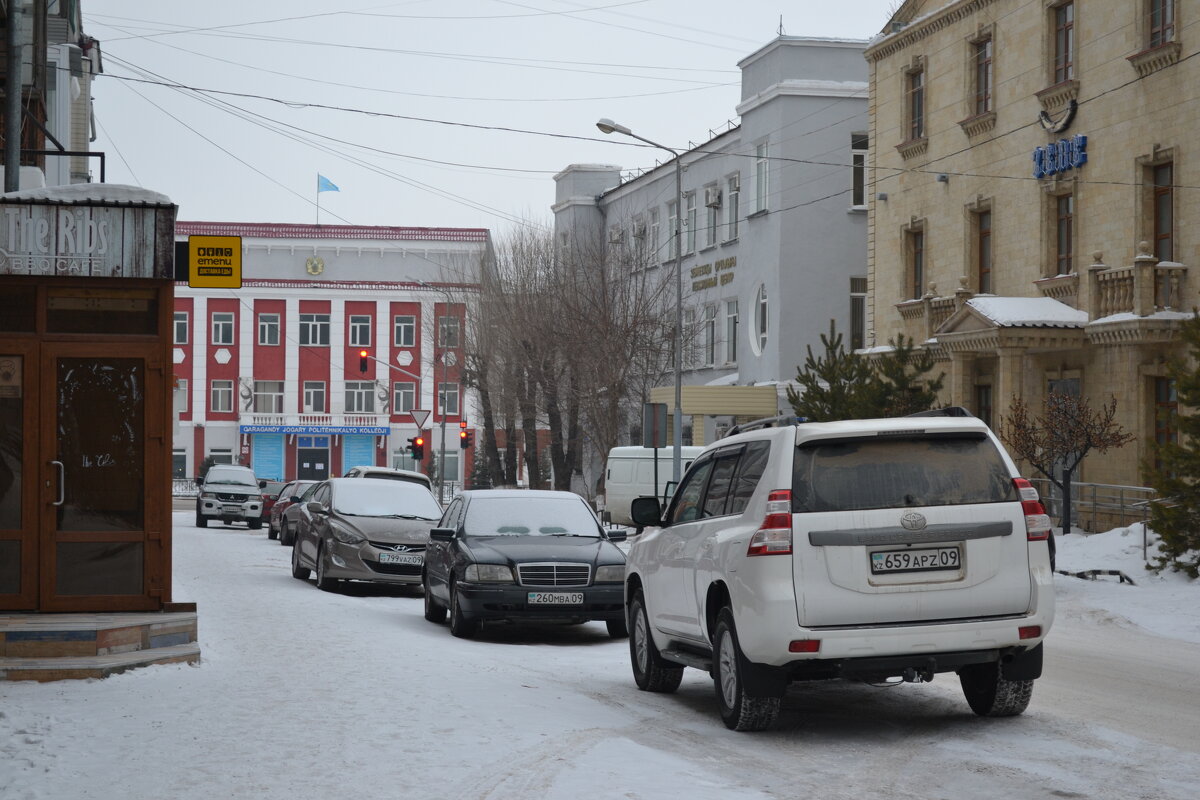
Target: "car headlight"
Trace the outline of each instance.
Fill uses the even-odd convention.
[[[481,564],[471,564],[466,569],[464,575],[465,580],[475,582],[506,583],[515,583],[512,570],[509,566],[503,565]]]
[[[203,499],[216,499],[216,493],[212,492],[204,491],[206,492],[202,492],[201,497]]]
[[[356,531],[344,528],[337,525],[331,525],[331,531],[334,538],[338,541],[347,544],[354,545],[361,544],[366,541],[366,537],[362,534]]]
[[[595,578],[595,583],[618,583],[623,582],[625,573],[625,565],[605,565],[597,568]]]

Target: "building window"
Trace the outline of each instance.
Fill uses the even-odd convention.
[[[187,458],[185,450],[176,449],[172,451],[172,479],[188,479],[187,468]]]
[[[1154,382],[1154,389],[1155,393],[1154,406],[1155,415],[1154,424],[1155,443],[1161,445],[1178,442],[1177,426],[1178,404],[1176,383],[1174,379],[1166,377],[1155,377]],[[1154,462],[1155,469],[1161,471],[1164,466],[1156,451]]]
[[[1154,254],[1161,261],[1173,261],[1173,163],[1166,163],[1152,167],[1153,183],[1153,222]]]
[[[258,315],[258,345],[276,346],[279,345],[280,337],[280,315],[276,313],[263,313]]]
[[[755,301],[754,318],[755,334],[751,339],[751,343],[756,355],[762,355],[767,342],[769,329],[769,317],[768,298],[765,285],[760,285]]]
[[[1175,28],[1175,0],[1150,0],[1149,7],[1149,47],[1154,48],[1173,41]]]
[[[440,383],[438,386],[438,401],[442,416],[457,416],[459,413],[459,385],[456,383]]]
[[[419,462],[406,450],[393,451],[391,463],[391,467],[395,469],[402,469],[419,471]]]
[[[173,411],[179,414],[187,413],[189,408],[189,383],[187,379],[176,379],[173,394]]]
[[[213,460],[213,464],[224,464],[228,465],[233,463],[232,449],[211,449],[209,455]]]
[[[992,215],[990,210],[984,210],[975,214],[976,255],[977,293],[993,293],[991,276],[992,268]]]
[[[765,142],[756,146],[755,165],[755,212],[764,212],[768,209],[769,187],[769,173],[768,146]]]
[[[303,384],[303,397],[304,413],[322,414],[326,412],[327,408],[326,403],[326,386],[325,382],[319,381],[305,381]]]
[[[326,314],[307,314],[301,313],[299,317],[299,345],[304,346],[328,346],[330,339],[330,316]]]
[[[668,257],[674,259],[678,254],[680,238],[679,234],[678,203],[672,201],[667,203],[669,234],[670,239],[668,247]]]
[[[649,256],[648,264],[657,264],[661,259],[659,251],[660,241],[660,214],[657,207],[649,211],[649,219],[647,241],[646,245]]]
[[[214,312],[211,317],[211,341],[213,345],[234,345],[234,314],[230,312]]]
[[[439,450],[432,451],[436,463],[441,463],[440,472],[445,483],[453,483],[461,481],[460,466],[460,451],[446,448],[444,453]]]
[[[375,383],[368,381],[350,381],[345,384],[345,413],[373,414],[375,410],[374,397]]]
[[[1074,206],[1074,194],[1065,194],[1055,197],[1055,241],[1056,245],[1055,258],[1055,266],[1059,275],[1070,275],[1074,270],[1073,245]]]
[[[726,335],[725,337],[726,363],[732,364],[737,362],[738,338],[738,299],[726,301],[725,306]]]
[[[908,137],[910,141],[925,138],[925,92],[924,69],[918,69],[907,74],[907,93]]]
[[[188,312],[174,312],[174,333],[173,344],[187,344],[189,340],[189,316]]]
[[[906,232],[906,246],[908,287],[908,293],[911,299],[918,299],[923,295],[925,279],[925,242],[923,229],[917,229]]]
[[[990,37],[981,41],[974,43],[975,92],[974,115],[982,115],[992,110],[993,74],[993,41]]]
[[[224,413],[232,412],[233,408],[233,380],[212,380],[210,387],[210,409],[213,412]]]
[[[682,332],[684,344],[684,348],[681,354],[681,368],[690,369],[696,367],[699,333],[696,326],[696,316],[694,308],[685,308],[682,313]]]
[[[685,223],[686,239],[684,253],[691,253],[695,251],[696,245],[696,227],[697,221],[696,192],[690,192],[685,195],[685,208],[686,214]]]
[[[367,315],[351,315],[349,318],[349,344],[353,347],[369,347],[371,344],[371,317]]]
[[[1060,83],[1074,78],[1075,41],[1074,22],[1074,2],[1066,2],[1053,9],[1054,17],[1054,83]]]
[[[726,240],[731,241],[738,237],[740,210],[740,175],[729,176],[727,183]]]
[[[454,316],[442,316],[438,318],[438,346],[444,348],[456,348],[460,346],[460,322],[458,317]]]
[[[253,409],[255,413],[274,414],[283,414],[283,391],[284,385],[282,381],[254,381]]]
[[[852,207],[866,207],[866,165],[869,139],[867,134],[851,134]]]
[[[991,385],[977,385],[975,388],[975,406],[976,416],[988,426],[992,426],[993,402],[993,394]]]
[[[850,277],[850,350],[862,349],[865,345],[867,282],[867,277]]]
[[[410,348],[415,346],[415,338],[416,320],[415,316],[407,315],[398,315],[393,318],[394,342],[394,346]]]
[[[717,241],[717,232],[719,224],[720,192],[717,185],[706,187],[705,194],[706,220],[704,242],[706,247],[714,246]]]
[[[393,413],[400,414],[410,412],[415,406],[415,383],[411,382],[395,382],[393,385]]]
[[[703,334],[703,353],[705,366],[713,366],[716,361],[716,325],[717,309],[715,305],[709,305],[704,307]]]

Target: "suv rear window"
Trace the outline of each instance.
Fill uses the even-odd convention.
[[[992,441],[984,435],[955,435],[817,441],[797,447],[793,468],[793,513],[1004,502],[1018,499],[1011,475]]]

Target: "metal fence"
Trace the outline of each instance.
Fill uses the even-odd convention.
[[[195,480],[188,478],[173,478],[172,483],[172,497],[196,497],[199,493],[199,487]]]
[[[1150,504],[1157,499],[1157,491],[1149,487],[1127,486],[1091,483],[1071,482],[1071,506],[1073,523],[1085,531],[1099,532],[1110,528],[1148,521]],[[1047,478],[1034,478],[1030,482],[1037,488],[1049,515],[1062,521],[1062,494]]]

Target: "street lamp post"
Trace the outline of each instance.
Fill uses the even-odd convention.
[[[675,162],[676,206],[676,221],[674,233],[676,294],[675,314],[674,381],[673,447],[673,480],[678,484],[682,474],[682,421],[681,398],[682,376],[682,247],[681,234],[683,222],[682,161],[680,153],[674,149],[636,134],[626,127],[606,118],[602,118],[596,123],[599,130],[606,134],[619,133],[667,151],[673,155]]]
[[[446,466],[446,402],[447,354],[444,342],[441,346],[441,356],[440,360],[442,377],[440,385],[435,378],[434,397],[435,407],[439,408],[441,417],[440,428],[440,451],[437,477],[439,502],[444,502],[444,487],[445,483],[444,474]],[[416,283],[429,290],[443,294],[447,305],[446,312],[449,313],[451,302],[450,294],[419,279],[412,279]],[[434,343],[434,358],[438,361],[437,352],[442,333],[439,319],[436,314],[433,329]]]

